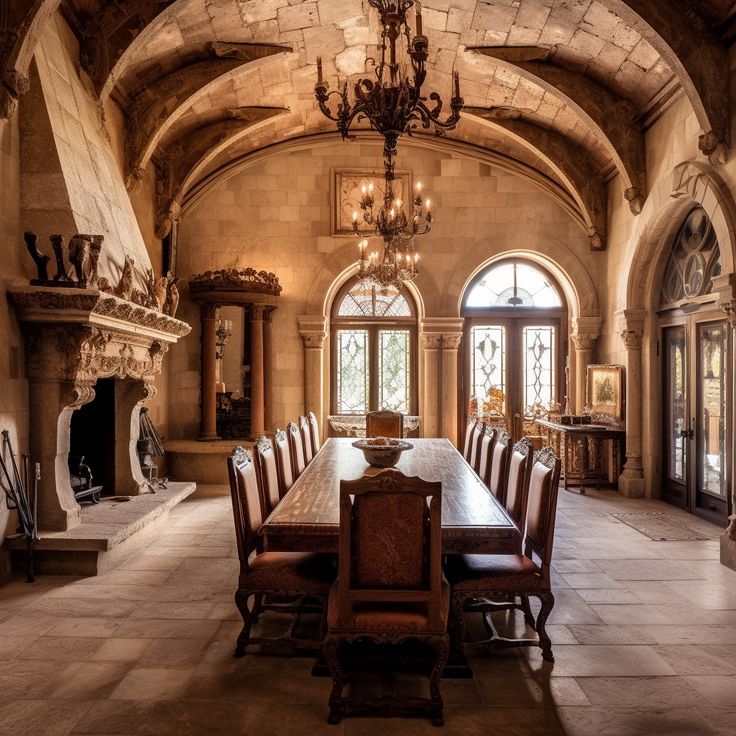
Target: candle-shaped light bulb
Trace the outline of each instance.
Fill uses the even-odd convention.
[[[421,2],[418,0],[416,0],[415,5],[416,17],[416,32],[419,36],[423,35],[422,14]]]
[[[418,261],[419,259],[419,254],[417,253],[414,254],[414,258],[415,266]]]
[[[318,85],[321,85],[323,81],[322,70],[322,60],[321,56],[318,56],[316,60],[317,62],[318,81]]]
[[[392,208],[391,207],[389,214],[390,218],[393,219],[394,219],[395,215],[394,209]]]
[[[357,211],[353,211],[352,215],[352,219],[354,223],[357,222],[358,217],[358,213]]]
[[[425,203],[427,210],[429,210],[431,206],[431,200],[429,199],[427,199]]]
[[[401,208],[402,204],[402,200],[397,198],[395,201],[395,205],[397,209],[397,210]]]
[[[365,184],[362,184],[361,189],[362,194],[365,195],[367,190],[367,188]]]
[[[373,182],[370,182],[368,186],[368,191],[372,193],[374,188],[374,186]]]
[[[418,193],[420,193],[422,189],[422,184],[421,182],[417,182],[416,187]]]
[[[455,71],[453,75],[454,79],[454,97],[459,99],[460,94],[459,71]]]

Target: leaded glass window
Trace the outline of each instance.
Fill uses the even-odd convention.
[[[526,414],[528,409],[537,406],[549,408],[555,397],[555,366],[556,360],[555,351],[556,341],[555,328],[551,326],[529,326],[523,328],[524,362],[524,408]]]
[[[471,328],[472,358],[471,376],[472,384],[472,397],[488,404],[489,412],[500,415],[505,414],[506,406],[506,362],[505,329],[502,325],[475,327]]]
[[[721,273],[720,252],[716,234],[708,215],[700,206],[691,211],[677,235],[671,249],[666,262],[660,300],[660,304],[670,304],[712,293],[712,279]]]
[[[506,262],[492,267],[472,286],[465,300],[465,306],[471,308],[558,308],[563,305],[556,287],[542,271],[527,263]]]
[[[410,295],[406,291],[393,288],[383,290],[365,285],[356,280],[344,288],[335,303],[332,320],[333,346],[333,379],[332,412],[340,415],[363,414],[373,410],[389,409],[407,414],[416,413],[416,350],[413,346],[416,340],[416,317]]]

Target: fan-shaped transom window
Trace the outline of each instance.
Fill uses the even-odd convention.
[[[712,279],[721,273],[720,252],[716,234],[708,215],[700,206],[691,211],[677,235],[667,258],[660,298],[660,304],[669,304],[710,294],[713,288]]]
[[[344,296],[337,310],[337,317],[358,318],[387,318],[412,317],[412,310],[405,296],[393,286],[381,291],[374,286],[366,286],[357,281]]]
[[[470,289],[465,301],[465,306],[469,308],[559,308],[563,306],[558,290],[545,273],[529,264],[517,262],[506,262],[490,267]]]

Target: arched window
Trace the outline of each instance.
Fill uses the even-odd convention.
[[[478,275],[468,288],[464,297],[462,314],[465,318],[465,390],[466,406],[505,423],[516,436],[525,433],[524,420],[563,401],[565,392],[564,347],[566,340],[566,311],[560,287],[550,275],[535,264],[520,260],[508,260],[493,265]]]
[[[414,415],[417,409],[416,362],[416,306],[406,289],[399,290],[392,288],[381,290],[352,279],[339,292],[334,303],[331,322],[332,370],[331,413],[337,415],[359,415],[374,410],[388,409]]]

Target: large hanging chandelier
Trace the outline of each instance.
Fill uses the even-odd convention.
[[[315,88],[315,96],[323,115],[336,122],[343,139],[349,137],[352,122],[367,120],[372,128],[384,137],[384,192],[382,205],[376,209],[372,183],[363,186],[361,200],[362,220],[382,242],[381,248],[369,252],[368,241],[361,231],[357,211],[353,213],[353,230],[360,239],[359,272],[361,279],[385,289],[414,279],[418,273],[414,237],[429,232],[432,219],[429,200],[423,201],[420,183],[408,209],[394,194],[395,162],[399,137],[418,128],[431,129],[438,135],[454,128],[458,122],[464,102],[460,94],[458,72],[453,72],[453,96],[450,103],[450,113],[444,120],[440,119],[443,103],[437,91],[428,95],[434,105],[431,109],[426,103],[427,97],[422,95],[421,87],[426,77],[426,63],[428,56],[428,38],[422,34],[421,4],[416,0],[367,0],[378,11],[382,28],[378,59],[368,58],[365,65],[374,67],[375,79],[361,78],[352,85],[352,102],[349,96],[347,79],[332,92],[323,77],[321,58],[317,58],[318,79]],[[415,7],[416,35],[412,38],[407,19],[407,10]],[[404,63],[400,57],[400,50],[405,45]],[[330,107],[334,100],[334,112]]]

